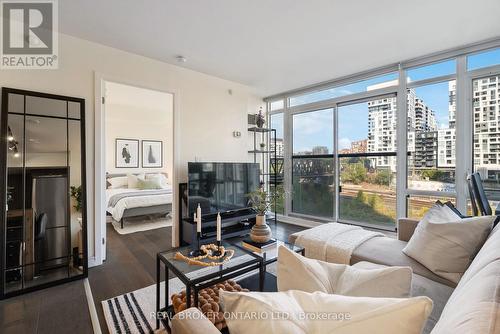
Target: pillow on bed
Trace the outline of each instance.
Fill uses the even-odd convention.
[[[128,180],[127,176],[122,176],[124,177],[115,177],[109,178],[108,177],[107,182],[111,185],[107,188],[112,189],[116,189],[127,188],[128,186]]]
[[[141,179],[138,179],[137,186],[136,188],[141,190],[145,190],[162,189],[162,186],[159,178],[155,179],[149,179],[145,180]]]
[[[135,175],[133,174],[129,174],[127,175],[128,183],[128,188],[138,188],[138,181],[141,180],[145,180],[145,174],[139,174]]]
[[[167,176],[161,173],[155,173],[153,174],[146,174],[146,180],[156,180],[159,182],[160,182],[162,189],[165,189],[169,187]]]

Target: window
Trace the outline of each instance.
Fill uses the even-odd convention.
[[[500,142],[499,138],[500,128],[500,99],[495,98],[495,93],[499,91],[500,87],[499,82],[500,78],[499,74],[473,80],[472,91],[473,96],[484,95],[484,99],[473,101],[473,110],[479,110],[473,112],[474,136],[473,135],[474,170],[480,173],[487,196],[494,212],[496,207],[500,200]]]
[[[312,155],[333,154],[333,109],[326,109],[317,111],[298,114],[293,115],[293,155]]]
[[[280,100],[270,102],[270,111],[274,111],[283,109],[284,107],[284,100],[282,99]]]
[[[500,64],[500,48],[496,48],[498,49],[491,50],[484,52],[468,56],[467,59],[467,70],[473,70],[485,67],[492,66]]]
[[[398,83],[398,73],[392,73],[361,81],[346,85],[313,92],[298,96],[290,97],[290,106],[294,106],[321,101],[338,97],[382,88],[397,85]]]
[[[438,200],[443,203],[450,201],[454,205],[456,205],[456,199],[451,197],[422,196],[414,196],[412,195],[408,197],[408,210],[407,217],[414,219],[421,219],[425,214]]]
[[[333,109],[327,109],[293,115],[293,146],[292,169],[292,212],[296,213],[321,217],[333,218],[334,198],[334,180],[333,143]]]
[[[455,192],[455,156],[456,152],[455,145],[456,141],[455,132],[456,106],[455,97],[456,85],[454,80],[447,82],[428,85],[408,90],[407,97],[408,113],[407,117],[408,185],[408,189],[424,191],[438,191]]]
[[[275,182],[277,188],[281,188],[282,191],[284,187],[283,183],[284,181],[284,138],[283,134],[284,128],[284,116],[282,112],[277,114],[271,114],[269,118],[270,120],[270,128],[276,130],[276,161],[271,154],[271,168],[270,172],[269,183],[273,186]],[[277,203],[275,208],[273,203],[272,211],[276,213],[284,214],[284,199],[282,199]],[[271,138],[271,143],[270,147],[271,151],[274,151],[274,138]]]
[[[375,98],[367,102],[347,105],[338,107],[338,143],[340,170],[339,221],[357,222],[368,224],[383,225],[394,228],[396,216],[396,169],[397,105],[396,96]]]
[[[456,59],[446,61],[414,68],[407,71],[407,82],[417,81],[432,78],[456,73]]]

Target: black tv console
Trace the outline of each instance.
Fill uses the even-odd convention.
[[[256,214],[252,213],[244,212],[240,214],[232,214],[222,217],[222,227],[221,232],[222,239],[226,239],[241,236],[247,235],[254,224],[256,219]],[[211,216],[207,217],[202,217],[202,234],[201,243],[210,243],[216,241],[216,217]],[[184,243],[191,244],[195,242],[197,225],[195,221],[191,218],[182,218],[182,240]]]

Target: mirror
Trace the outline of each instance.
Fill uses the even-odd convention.
[[[75,276],[84,276],[87,270],[86,247],[83,236],[86,232],[85,211],[85,186],[83,182],[84,164],[83,128],[81,111],[84,105],[84,100],[27,92],[21,92],[3,88],[3,95],[7,99],[6,108],[2,108],[2,119],[7,119],[7,177],[5,187],[7,203],[4,222],[5,226],[4,247],[6,256],[2,264],[3,282],[3,296],[56,281],[63,282]]]

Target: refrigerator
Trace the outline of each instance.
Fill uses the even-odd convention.
[[[69,205],[68,178],[64,175],[49,175],[47,176],[37,176],[33,178],[32,199],[32,206],[36,217],[43,213],[47,215],[47,223],[45,231],[45,237],[38,242],[42,242],[41,251],[35,258],[39,261],[43,261],[36,269],[44,270],[68,265],[70,252],[70,246]],[[35,237],[39,229],[35,226]]]

